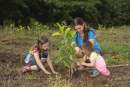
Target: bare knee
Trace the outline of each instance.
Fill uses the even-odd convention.
[[[38,70],[39,69],[37,65],[34,65],[30,66],[31,70]]]

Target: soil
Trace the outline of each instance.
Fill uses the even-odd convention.
[[[48,87],[48,82],[47,80],[48,76],[45,76],[41,71],[37,71],[38,74],[37,74],[34,72],[33,72],[22,75],[18,73],[18,67],[15,66],[18,65],[19,65],[19,55],[14,54],[4,52],[6,53],[0,53],[0,69],[1,73],[0,74],[0,87]],[[58,72],[62,75],[64,79],[68,79],[72,83],[73,87],[129,87],[130,83],[130,62],[128,62],[129,64],[128,66],[118,67],[109,68],[111,73],[111,76],[107,77],[99,76],[95,78],[91,78],[87,75],[86,71],[80,71],[76,72],[73,78],[69,78],[67,74],[69,74],[68,73],[67,69],[60,68],[60,66],[55,66],[58,68]],[[25,79],[27,74],[31,74],[33,73],[34,75],[34,77],[30,79]],[[10,84],[10,86],[7,85]],[[32,84],[34,85],[29,85]],[[34,83],[35,81],[35,85]]]

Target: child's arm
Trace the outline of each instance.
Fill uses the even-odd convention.
[[[86,62],[81,63],[82,65],[90,67],[94,67],[95,63],[95,59],[93,58],[94,59],[90,59],[90,63],[84,63]]]
[[[82,65],[90,67],[93,67],[95,65],[91,62],[92,63],[87,63],[83,62]]]
[[[51,73],[47,71],[41,61],[38,53],[34,53],[34,57],[36,61],[37,64],[41,69],[42,70],[47,74],[51,74]]]
[[[58,74],[57,73],[54,69],[53,64],[52,66],[52,62],[49,55],[48,54],[47,62],[51,70],[54,74]]]

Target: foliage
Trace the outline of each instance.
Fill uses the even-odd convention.
[[[73,41],[72,43],[74,37],[74,33],[71,29],[70,27],[57,23],[56,25],[57,25],[59,31],[52,34],[52,36],[59,36],[64,39],[60,40],[62,41],[58,43],[60,43],[59,46],[59,51],[58,56],[56,61],[59,63],[61,63],[65,65],[63,66],[69,67],[72,61],[73,61],[74,47],[72,45]]]
[[[0,24],[3,25],[5,20],[12,20],[16,25],[21,24],[25,25],[26,26],[30,24],[31,20],[31,18],[35,19],[40,22],[46,23],[50,23],[66,21],[68,23],[72,22],[74,17],[80,16],[84,18],[89,23],[97,26],[98,24],[105,25],[129,25],[130,23],[130,1],[128,0],[81,0],[83,1],[79,0],[0,0]]]

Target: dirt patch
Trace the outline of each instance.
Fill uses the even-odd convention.
[[[19,59],[18,60],[19,55],[14,54],[10,53],[0,53],[0,61],[1,65],[3,63],[7,64],[5,63],[9,64],[7,63],[16,64],[17,64]]]
[[[30,45],[30,43],[26,41],[26,42],[21,41],[23,42],[19,42],[15,40],[3,40],[2,39],[1,44],[8,45],[14,45],[16,47],[20,47]]]

